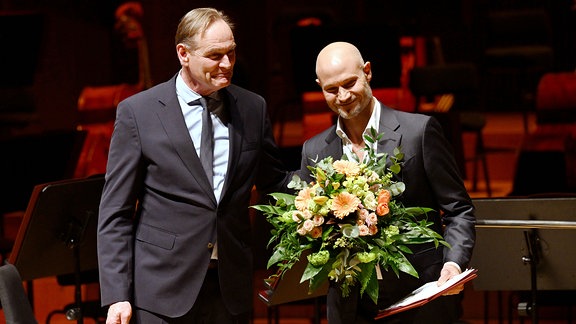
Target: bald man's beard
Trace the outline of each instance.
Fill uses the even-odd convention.
[[[339,106],[337,109],[337,114],[338,114],[340,118],[347,119],[352,119],[358,116],[363,110],[362,105],[360,104],[356,104],[354,108],[350,110],[346,110],[342,108]]]
[[[346,119],[352,119],[358,116],[363,111],[366,109],[370,109],[372,102],[372,93],[371,88],[367,85],[364,90],[362,94],[363,101],[359,102],[351,109],[347,110],[343,109],[341,105],[336,105],[332,108],[341,118]]]

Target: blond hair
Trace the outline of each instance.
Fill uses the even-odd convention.
[[[197,8],[190,11],[180,20],[175,37],[175,44],[177,45],[181,43],[192,49],[196,49],[197,45],[194,37],[197,35],[201,36],[209,27],[213,23],[218,20],[222,20],[233,30],[233,24],[228,16],[221,11],[219,11],[213,8]]]

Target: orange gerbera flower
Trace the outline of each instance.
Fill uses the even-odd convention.
[[[337,218],[342,219],[349,214],[357,210],[358,206],[361,202],[359,198],[351,194],[346,192],[342,192],[336,196],[333,200],[331,208]]]
[[[312,199],[311,195],[313,191],[311,188],[305,188],[301,190],[300,190],[297,197],[295,199],[295,205],[298,210],[303,211],[307,210],[309,204]]]
[[[338,160],[333,163],[333,165],[334,169],[338,172],[346,175],[347,176],[355,176],[359,174],[360,170],[359,164],[353,161],[343,160]]]

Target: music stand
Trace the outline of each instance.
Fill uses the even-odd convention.
[[[477,239],[471,262],[471,267],[478,269],[481,274],[474,282],[474,289],[482,291],[530,291],[532,296],[530,312],[532,323],[537,323],[538,319],[536,296],[539,290],[576,290],[576,283],[573,279],[576,275],[576,260],[567,254],[570,248],[576,244],[576,220],[576,197],[570,198],[511,198],[475,199]]]
[[[35,186],[15,241],[14,247],[9,260],[18,270],[23,280],[30,280],[45,277],[71,274],[75,274],[75,301],[77,308],[72,310],[73,314],[66,314],[76,319],[81,324],[83,320],[81,309],[81,272],[98,269],[96,242],[97,219],[100,199],[104,183],[104,176],[96,176],[89,178],[58,181]]]
[[[274,306],[302,300],[325,296],[328,290],[328,283],[322,285],[316,290],[312,292],[309,291],[309,281],[299,282],[307,265],[305,253],[300,261],[296,262],[290,270],[286,271],[282,277],[277,278],[272,284],[265,282],[269,289],[259,292],[259,298],[269,306]]]
[[[278,306],[295,302],[301,302],[309,299],[313,299],[314,307],[314,319],[313,323],[320,323],[320,318],[321,306],[319,298],[326,295],[328,291],[328,282],[322,284],[319,288],[312,292],[309,291],[309,281],[299,282],[307,265],[306,257],[310,253],[306,251],[301,256],[300,260],[296,263],[280,277],[276,277],[273,282],[265,280],[266,289],[258,292],[258,298],[262,301],[269,307],[273,308]],[[278,321],[278,311],[273,311],[277,323]]]

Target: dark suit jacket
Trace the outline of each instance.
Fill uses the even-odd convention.
[[[451,146],[444,137],[441,126],[435,119],[428,116],[398,111],[382,105],[379,127],[379,132],[384,134],[378,145],[377,151],[392,153],[394,148],[400,147],[405,156],[402,170],[397,180],[403,181],[406,185],[406,191],[398,198],[406,206],[414,206],[429,207],[442,212],[443,217],[434,217],[435,230],[444,234],[444,238],[453,248],[437,250],[430,245],[421,245],[413,246],[414,254],[407,256],[420,275],[418,280],[404,274],[399,281],[393,273],[385,273],[385,283],[380,292],[382,299],[380,307],[390,304],[425,282],[437,280],[443,263],[449,261],[456,262],[463,270],[468,266],[475,241],[474,209],[463,183],[453,156]],[[301,170],[305,170],[307,165],[313,165],[312,159],[322,159],[328,156],[339,158],[343,155],[342,142],[335,132],[335,125],[306,142],[303,147],[302,166]],[[445,231],[441,230],[445,224]]]
[[[230,137],[229,163],[221,200],[217,202],[200,162],[185,123],[177,97],[174,78],[127,99],[119,104],[110,149],[104,188],[99,211],[98,242],[100,281],[103,305],[125,300],[132,302],[136,307],[171,317],[181,316],[191,309],[201,287],[209,265],[212,243],[217,241],[218,247],[220,284],[225,304],[232,313],[248,312],[252,305],[252,262],[250,221],[248,212],[251,190],[254,185],[261,191],[276,191],[285,186],[288,179],[278,156],[266,110],[266,103],[262,97],[232,84],[223,90],[229,107],[230,119],[228,126]]]

